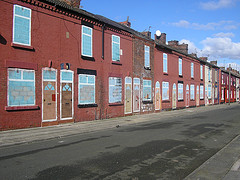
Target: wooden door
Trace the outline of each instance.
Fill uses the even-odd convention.
[[[56,70],[47,68],[43,70],[43,80],[42,87],[43,85],[42,94],[42,120],[45,121],[53,121],[57,120],[57,108],[56,83]]]
[[[161,95],[160,88],[160,84],[157,80],[155,87],[155,110],[161,110]]]
[[[199,95],[199,86],[197,86],[196,100],[196,106],[199,106],[199,100],[200,102]]]
[[[133,81],[133,112],[139,112],[140,110],[140,79],[138,78],[134,78]]]
[[[61,70],[61,91],[60,106],[61,116],[61,120],[68,119],[72,119],[73,117],[73,71],[67,70]]]
[[[176,103],[177,99],[176,92],[176,85],[174,82],[172,92],[172,109],[176,109]]]
[[[72,106],[73,108],[72,101],[73,101],[72,94],[72,83],[62,83],[61,96],[61,119],[68,118],[72,118]]]
[[[132,78],[130,77],[125,77],[125,114],[133,113],[132,112]]]

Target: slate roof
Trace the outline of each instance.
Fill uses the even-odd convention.
[[[44,2],[45,2],[49,4],[53,4],[53,5],[66,9],[70,11],[84,15],[94,19],[96,19],[95,15],[84,10],[83,9],[75,8],[66,3],[66,2],[58,0],[38,0]]]
[[[104,23],[112,26],[130,33],[134,35],[149,41],[154,41],[156,45],[179,53],[184,55],[195,59],[203,63],[211,66],[216,68],[220,68],[219,67],[206,61],[204,61],[198,58],[193,57],[190,55],[182,52],[172,47],[165,44],[159,43],[139,32],[122,24],[118,22],[116,22],[103,16],[90,13],[82,9],[76,8],[73,7],[66,3],[66,2],[58,0],[38,0],[44,2],[45,2],[49,4],[53,4],[54,5],[82,15],[89,17],[93,19]],[[227,72],[229,71],[225,70],[223,71],[227,71]]]

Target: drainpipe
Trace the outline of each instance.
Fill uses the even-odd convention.
[[[228,96],[229,96],[229,105],[230,105],[230,98],[231,98],[230,95],[231,95],[231,73],[230,73],[230,68],[229,68],[229,82],[228,82],[229,83],[229,92],[228,92]],[[229,66],[230,67],[230,66]]]
[[[102,27],[102,59],[104,59],[104,39],[105,27],[105,23]]]

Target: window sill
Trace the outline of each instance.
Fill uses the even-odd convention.
[[[109,106],[121,106],[125,104],[122,103],[109,103]]]
[[[112,64],[117,65],[122,65],[122,63],[117,61],[112,61]]]
[[[145,70],[151,70],[151,68],[149,67],[144,67]]]
[[[162,100],[162,103],[170,103],[170,100]]]
[[[11,46],[15,48],[25,49],[28,50],[34,51],[36,50],[32,47],[34,46],[20,45],[22,44],[11,43]]]
[[[200,97],[200,100],[204,100],[204,98],[201,99]]]
[[[191,77],[192,80],[195,80],[193,79],[195,78]]]
[[[196,101],[193,99],[189,100],[192,101]]]
[[[78,108],[83,108],[94,107],[98,107],[98,105],[96,104],[78,104]]]
[[[203,79],[200,80],[203,81]]]
[[[38,110],[41,108],[37,105],[33,105],[35,106],[5,106],[5,110],[8,111],[14,111],[29,110]]]
[[[163,72],[163,75],[168,75],[168,73]]]
[[[145,100],[141,102],[144,104],[153,104],[153,101],[151,100]]]
[[[179,75],[180,78],[183,78],[183,75]]]
[[[94,57],[90,57],[82,55],[81,54],[81,58],[84,60],[93,61],[95,61]]]
[[[179,102],[184,102],[184,100],[182,99],[180,100],[177,101]]]

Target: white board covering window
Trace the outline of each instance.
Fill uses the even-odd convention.
[[[200,99],[204,99],[204,86],[202,85],[200,85]]]
[[[169,82],[162,82],[162,100],[169,100]]]
[[[168,73],[168,55],[165,53],[163,53],[163,71],[164,73]]]
[[[194,63],[191,63],[191,78],[194,78]]]
[[[183,100],[183,83],[178,83],[178,100]]]
[[[194,85],[190,85],[190,99],[193,100],[195,99],[195,86]]]
[[[115,35],[112,35],[112,61],[118,61],[119,63],[120,59],[120,37]]]
[[[8,71],[8,106],[30,106],[35,105],[35,72],[34,70],[30,70],[14,68],[9,68]]]
[[[17,5],[14,5],[13,16],[13,43],[29,46],[31,46],[31,9],[21,6]]]
[[[81,104],[94,104],[95,102],[95,75],[81,74],[79,74],[79,89],[78,94],[79,92],[78,103]]]
[[[151,84],[151,80],[143,80],[143,99],[144,101],[148,101],[151,100],[151,96],[152,92],[151,90],[152,90]]]
[[[116,77],[109,77],[109,103],[121,103],[122,101],[122,78]]]
[[[144,65],[145,67],[150,68],[150,47],[145,45],[144,48],[145,48],[144,55],[145,55],[144,58],[145,56],[144,61]]]
[[[212,87],[210,83],[208,86],[208,98],[211,98],[212,94]]]
[[[92,57],[92,28],[82,25],[82,54],[83,56]]]
[[[182,58],[179,58],[179,76],[182,76]]]

